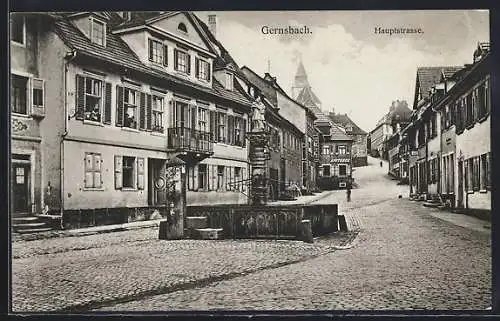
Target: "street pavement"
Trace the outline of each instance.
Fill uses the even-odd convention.
[[[338,203],[340,212],[346,215],[352,232],[336,234],[318,239],[312,244],[295,241],[272,241],[238,240],[204,241],[196,240],[158,241],[156,227],[137,230],[76,237],[67,237],[12,243],[12,302],[14,311],[133,311],[307,309],[345,310],[388,309],[484,309],[491,306],[491,236],[489,225],[483,221],[423,207],[421,203],[408,200],[408,186],[399,186],[387,177],[387,167],[380,168],[378,160],[370,159],[371,166],[356,169],[354,176],[359,187],[352,190],[351,202],[346,201],[345,191],[333,191],[315,203]]]

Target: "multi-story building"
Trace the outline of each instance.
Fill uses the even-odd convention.
[[[486,218],[491,216],[491,159],[490,132],[491,90],[489,43],[479,43],[473,58],[473,63],[462,67],[441,67],[419,68],[417,78],[416,99],[420,100],[414,104],[416,111],[411,123],[406,129],[410,151],[418,147],[418,155],[415,161],[410,161],[410,193],[423,194],[425,199],[439,199],[444,205]],[[417,143],[412,146],[412,139]]]
[[[331,123],[326,123],[325,125],[319,124],[318,127],[322,134],[320,161],[320,166],[318,178],[318,187],[323,190],[346,188],[352,188],[352,138],[347,135],[338,125]]]
[[[345,131],[348,136],[352,138],[352,157],[353,167],[366,166],[367,164],[367,133],[363,130],[346,114],[339,114],[331,111],[328,115],[331,120],[336,124],[341,126]]]
[[[66,226],[99,224],[148,218],[168,207],[168,190],[165,186],[171,166],[183,164],[186,171],[187,202],[194,204],[211,202],[215,196],[220,203],[245,203],[247,198],[240,192],[246,187],[228,188],[230,182],[246,178],[249,171],[247,142],[245,138],[251,101],[240,87],[241,77],[236,67],[227,62],[208,27],[191,12],[129,12],[125,13],[83,12],[82,13],[24,14],[15,15],[12,21],[12,99],[13,135],[29,137],[13,143],[13,164],[25,164],[12,169],[27,182],[13,194],[14,211],[26,211],[26,204],[35,203],[28,210],[32,213],[58,214]]]
[[[283,191],[287,186],[294,185],[302,189],[302,193],[310,193],[316,190],[316,173],[318,158],[319,137],[315,131],[314,126],[314,121],[316,117],[313,112],[306,107],[290,97],[277,82],[276,78],[267,73],[262,77],[249,68],[245,66],[241,68],[249,82],[259,90],[273,108],[271,110],[279,115],[280,120],[280,124],[279,132],[281,136],[281,156],[279,170],[271,177],[278,177],[281,186],[278,190]]]
[[[455,204],[457,208],[462,209],[472,214],[476,214],[487,219],[491,216],[491,146],[490,136],[491,130],[490,124],[491,102],[491,71],[493,67],[492,58],[489,52],[489,43],[480,43],[474,54],[474,63],[450,91],[451,101],[456,107],[456,135],[457,184],[454,185],[456,198]]]
[[[392,102],[388,113],[381,118],[374,129],[370,133],[370,154],[375,157],[380,157],[387,160],[389,159],[388,152],[390,151],[386,145],[388,139],[406,125],[408,124],[412,112],[408,107],[406,101],[401,101],[397,100]]]

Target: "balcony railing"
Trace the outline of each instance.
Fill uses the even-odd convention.
[[[183,127],[168,128],[168,148],[178,151],[188,151],[204,153],[213,153],[213,143],[211,137],[211,133],[192,129]]]

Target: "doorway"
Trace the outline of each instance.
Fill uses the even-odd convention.
[[[12,163],[11,181],[12,185],[11,189],[12,193],[12,207],[13,213],[31,212],[30,205],[30,184],[31,168],[30,164],[20,163]]]
[[[166,176],[166,160],[152,158],[148,158],[148,202],[150,206],[166,205],[166,189],[167,185]]]

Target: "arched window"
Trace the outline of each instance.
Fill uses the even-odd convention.
[[[187,33],[187,28],[185,24],[181,22],[180,24],[179,22],[178,29],[180,30]]]

